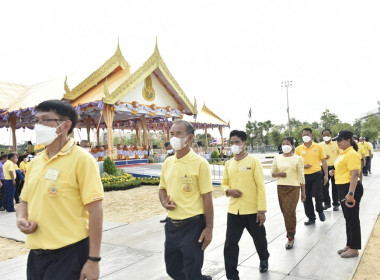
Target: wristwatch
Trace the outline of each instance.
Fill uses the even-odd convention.
[[[88,256],[88,260],[94,261],[95,262],[99,262],[101,259],[101,257],[96,257]]]
[[[348,195],[353,196],[354,196],[354,193],[352,192],[348,192]]]

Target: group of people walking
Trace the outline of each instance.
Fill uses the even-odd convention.
[[[41,103],[35,108],[37,122],[35,128],[38,143],[45,145],[45,150],[30,163],[19,205],[16,210],[18,228],[27,235],[26,244],[30,249],[27,266],[27,279],[98,279],[103,216],[102,203],[104,195],[96,161],[87,151],[76,145],[74,140],[68,136],[75,126],[77,119],[75,109],[65,101],[49,100]],[[287,239],[286,250],[293,249],[296,231],[296,208],[300,195],[307,215],[306,227],[313,225],[316,219],[313,198],[319,219],[325,221],[324,210],[329,208],[331,203],[323,194],[323,189],[334,177],[337,192],[333,193],[333,206],[341,207],[346,221],[347,244],[337,252],[344,258],[355,257],[361,247],[359,209],[363,188],[359,178],[362,165],[360,152],[351,132],[342,130],[337,137],[331,139],[331,132],[327,130],[323,132],[326,145],[315,144],[311,128],[302,130],[303,144],[295,147],[294,138],[286,137],[281,142],[282,153],[274,158],[271,175],[278,178],[278,197],[281,210],[284,216]],[[212,241],[214,222],[211,171],[207,160],[194,152],[191,147],[194,136],[194,127],[188,122],[180,120],[174,122],[170,130],[170,142],[167,149],[176,153],[164,160],[159,188],[159,198],[162,205],[168,211],[165,227],[165,250],[164,255],[167,273],[174,279],[185,279],[189,280],[212,279],[209,275],[202,275],[204,252]],[[265,225],[267,207],[264,174],[260,161],[246,151],[247,135],[244,131],[234,130],[230,133],[231,150],[235,156],[225,163],[222,187],[230,201],[226,215],[227,225],[224,249],[224,262],[227,279],[239,279],[238,263],[240,239],[245,228],[251,236],[260,260],[259,269],[264,274],[269,268],[269,256]],[[339,148],[330,146],[335,140]]]
[[[284,248],[288,250],[294,247],[297,221],[295,209],[301,196],[307,218],[304,223],[307,227],[316,223],[316,211],[321,222],[327,220],[324,211],[332,207],[328,189],[331,180],[333,211],[339,211],[340,206],[346,220],[346,242],[344,248],[337,251],[342,258],[356,257],[361,246],[359,207],[363,189],[359,176],[362,168],[358,147],[351,131],[341,131],[334,139],[329,128],[323,131],[323,143],[314,142],[312,129],[305,127],[302,131],[303,144],[296,146],[293,137],[285,137],[281,143],[281,153],[274,158],[271,173],[273,177],[277,177],[277,187],[279,204],[284,217],[287,241]],[[165,260],[167,273],[174,279],[212,279],[207,275],[201,275],[204,251],[211,241],[213,221],[213,208],[210,202],[211,184],[210,168],[205,160],[194,154],[190,146],[194,133],[192,125],[184,121],[176,121],[172,127],[170,144],[176,152],[174,156],[167,159],[163,165],[159,195],[162,206],[168,210],[168,216],[165,227]],[[226,162],[222,181],[222,186],[226,196],[230,197],[227,216],[227,225],[224,249],[224,260],[227,279],[240,279],[238,270],[239,242],[245,228],[251,236],[260,260],[259,269],[263,274],[269,267],[269,255],[265,228],[266,198],[263,169],[258,159],[248,154],[246,150],[247,136],[244,131],[233,130],[230,134],[230,144],[234,157]],[[195,213],[193,205],[199,205]]]

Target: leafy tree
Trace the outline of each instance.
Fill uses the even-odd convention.
[[[378,116],[374,115],[370,115],[362,126],[361,132],[361,136],[368,137],[370,141],[372,141],[378,137],[380,129],[380,119]]]
[[[362,123],[360,119],[355,119],[354,123],[353,125],[354,129],[353,133],[357,136],[359,137],[361,132],[362,127]]]
[[[255,137],[254,139],[255,132],[257,129],[257,121],[254,122],[248,121],[246,125],[247,143],[251,148],[252,148],[255,143]]]
[[[327,109],[322,113],[322,115],[320,118],[321,122],[320,125],[322,130],[326,128],[330,129],[335,125],[339,123],[340,123],[340,121],[337,115],[331,112]]]
[[[355,135],[355,131],[354,126],[348,123],[337,123],[339,124],[335,124],[331,129],[333,136],[339,135],[338,134],[339,132],[343,130],[348,130],[354,133]]]
[[[195,141],[200,142],[200,146],[203,147],[207,146],[205,144],[205,140],[206,138],[204,133],[202,134],[197,134],[196,137],[197,140]],[[212,138],[211,134],[207,133],[207,141],[210,142]],[[199,143],[198,144],[199,146]]]
[[[284,136],[281,132],[280,128],[276,127],[273,127],[269,133],[267,134],[270,141],[269,144],[270,144],[275,147],[279,145],[281,141]]]

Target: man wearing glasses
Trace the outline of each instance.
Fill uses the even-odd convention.
[[[28,256],[27,273],[27,279],[99,279],[100,248],[102,232],[102,223],[103,217],[102,202],[104,195],[97,164],[93,157],[83,149],[77,146],[74,140],[68,136],[75,126],[77,119],[75,109],[69,104],[60,100],[50,100],[40,103],[36,108],[35,130],[37,143],[46,146],[45,150],[30,163],[21,195],[21,202],[16,211],[18,229],[27,235],[26,244],[31,250]]]

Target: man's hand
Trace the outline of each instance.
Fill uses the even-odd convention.
[[[334,176],[335,174],[335,170],[333,169],[332,168],[329,172],[330,177]]]
[[[228,189],[227,191],[227,195],[230,196],[235,197],[233,198],[238,198],[242,196],[242,192],[240,190],[234,189]]]
[[[83,267],[80,276],[80,280],[86,280],[84,279],[91,280],[95,280],[99,279],[100,270],[99,267],[99,262],[95,262],[90,260],[88,260]]]
[[[13,185],[16,186],[16,181],[14,180],[12,180]]]
[[[26,234],[29,234],[34,233],[38,226],[36,222],[25,220],[27,219],[21,218],[19,219],[17,219],[16,224],[20,231]]]
[[[279,172],[278,175],[278,177],[282,177],[283,178],[287,177],[287,176],[286,172]]]
[[[324,177],[324,185],[326,185],[328,181],[328,175],[327,173]]]
[[[265,213],[263,212],[258,212],[257,215],[256,223],[257,221],[259,224],[259,226],[261,226],[265,223],[266,219]]]
[[[211,242],[212,238],[212,229],[208,229],[207,226],[202,232],[198,241],[200,244],[203,240],[202,249],[203,250],[205,250]]]
[[[304,167],[306,169],[310,168],[312,165],[310,164],[305,164]]]
[[[176,204],[174,203],[175,202],[170,200],[170,196],[169,195],[161,202],[163,207],[168,210],[170,210],[170,211],[175,209],[176,208]]]
[[[329,159],[329,155],[326,155],[326,159],[325,157],[326,160]]]

